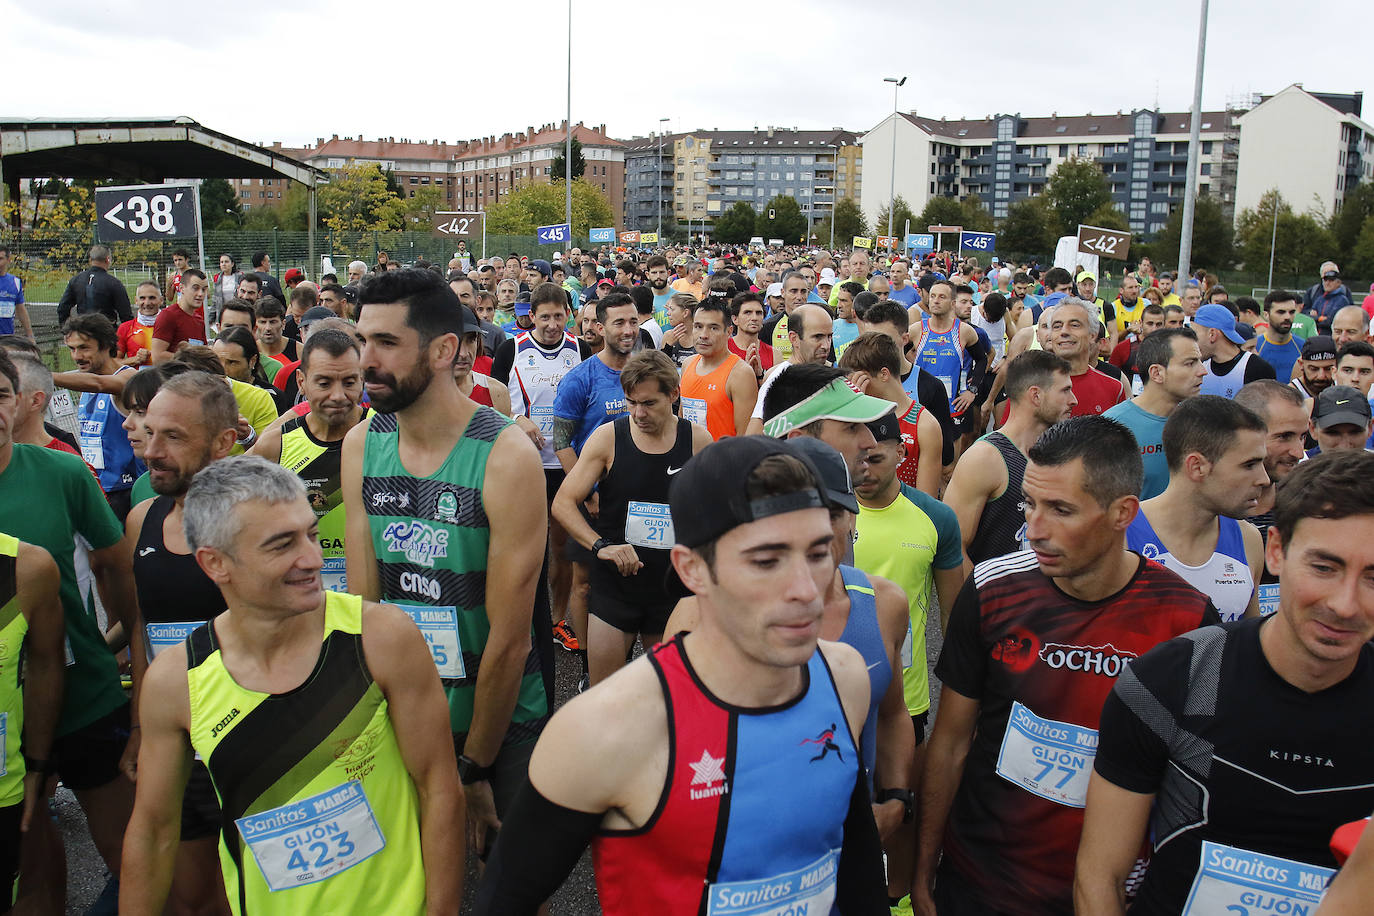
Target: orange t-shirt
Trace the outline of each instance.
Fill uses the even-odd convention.
[[[702,357],[698,355],[692,357],[684,364],[681,377],[681,415],[692,422],[705,426],[714,440],[738,434],[735,424],[733,403],[728,394],[727,383],[730,372],[741,360],[732,353],[727,353],[726,359],[713,371],[705,375],[698,374],[696,368]]]
[[[140,325],[135,318],[118,325],[117,334],[119,351],[122,356],[133,356],[141,349],[151,350],[153,326],[146,326]]]

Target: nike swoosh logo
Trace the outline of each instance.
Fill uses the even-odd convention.
[[[675,468],[669,467],[667,470],[667,475],[671,476],[677,473],[683,469],[681,467]]]
[[[1349,403],[1351,399],[1345,399],[1343,400],[1337,400],[1334,402],[1338,405],[1343,405]]]
[[[872,670],[882,664],[882,659],[866,666],[868,670]]]
[[[140,549],[139,554],[140,557],[148,555],[155,552],[156,548],[151,546]]]

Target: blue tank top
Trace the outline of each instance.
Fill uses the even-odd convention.
[[[861,750],[870,790],[872,792],[876,750],[876,725],[878,708],[892,678],[892,670],[877,618],[876,595],[870,580],[865,573],[851,566],[841,565],[839,569],[850,601],[850,609],[845,628],[839,640],[860,652],[866,664],[870,682],[870,704],[860,737]]]
[[[916,365],[935,376],[944,386],[952,404],[962,387],[963,367],[963,347],[959,344],[961,325],[957,317],[949,331],[940,334],[930,330],[928,317],[922,317],[922,335],[914,359]]]
[[[145,469],[143,463],[136,458],[122,425],[124,418],[116,408],[114,396],[106,393],[83,392],[80,397],[79,414],[79,442],[83,459],[97,471],[101,487],[106,493],[130,489]]]
[[[1202,566],[1187,566],[1171,555],[1151,525],[1144,511],[1138,511],[1127,531],[1127,546],[1148,559],[1154,560],[1176,573],[1196,589],[1209,597],[1224,622],[1240,619],[1248,607],[1255,588],[1246,554],[1239,520],[1219,516],[1218,542],[1212,555]]]

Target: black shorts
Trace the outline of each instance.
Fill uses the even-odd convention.
[[[919,714],[911,716],[915,737],[915,746],[920,747],[925,740],[928,722],[930,714],[928,710]]]
[[[217,834],[221,827],[221,808],[207,769],[201,761],[194,761],[184,793],[181,814],[180,838],[182,842],[192,841]]]
[[[651,600],[645,600],[640,590],[630,591],[622,586],[623,578],[612,564],[597,560],[591,567],[588,606],[589,613],[616,629],[626,633],[662,634],[679,597],[664,586],[661,597],[656,596]],[[663,583],[664,573],[647,564],[637,575],[657,576],[659,583]]]
[[[971,418],[968,409],[964,413],[951,416],[951,427],[954,439],[961,438],[969,427]]]
[[[10,911],[15,892],[19,868],[21,843],[22,836],[20,826],[24,806],[22,802],[0,809],[0,913],[6,913]],[[37,816],[47,816],[46,811],[40,806]]]
[[[54,739],[50,753],[54,771],[66,787],[74,791],[93,789],[103,786],[120,776],[119,764],[130,735],[130,706],[126,703],[108,714],[76,731]]]
[[[132,488],[110,491],[105,494],[109,505],[122,524],[126,519],[132,507],[131,499]]]
[[[560,468],[545,468],[544,472],[546,483],[546,501],[550,507],[558,490],[562,483],[566,478],[566,473]]]

